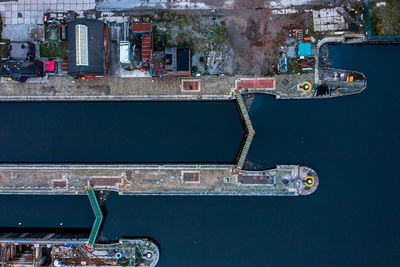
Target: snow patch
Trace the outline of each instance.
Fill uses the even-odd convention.
[[[119,75],[117,76],[122,77],[151,77],[151,74],[147,71],[144,72],[139,70],[128,71],[123,69],[120,69]]]
[[[295,6],[299,6],[308,4],[312,1],[310,0],[280,0],[278,1],[271,1],[270,3],[270,7],[273,8],[277,9],[280,8],[285,8]]]
[[[386,6],[386,2],[378,2],[377,4],[376,2],[376,7],[379,7],[384,6],[382,7]]]
[[[99,2],[96,7],[98,10],[105,11],[117,11],[138,8],[144,8],[149,9],[147,8],[160,9],[179,9],[177,10],[186,9],[211,9],[213,8],[203,3],[193,2],[188,0],[184,1],[174,2],[167,0],[149,0],[145,2],[140,0],[121,0],[117,1],[113,0],[104,0],[103,2]]]

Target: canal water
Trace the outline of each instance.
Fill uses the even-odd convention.
[[[87,162],[96,163],[103,162],[107,163],[114,162],[208,162],[229,163],[234,161],[244,135],[244,131],[234,101],[225,102],[101,102],[33,103],[0,103],[0,162],[75,162],[80,163]]]
[[[398,77],[400,77],[400,46],[382,45],[348,46],[330,46],[331,59],[335,61],[335,67],[362,71],[368,78],[368,88],[359,95],[316,101],[278,101],[269,96],[260,95],[256,97],[250,113],[256,133],[248,157],[257,168],[269,168],[278,163],[290,164],[299,163],[315,168],[321,178],[318,190],[310,196],[300,197],[132,197],[109,194],[106,203],[106,215],[102,235],[112,240],[122,236],[148,236],[157,240],[161,247],[160,266],[373,266],[398,266],[400,262],[399,227],[400,215],[399,202],[400,175],[398,170],[400,155],[400,128],[399,123],[400,105]],[[70,220],[67,226],[90,227],[93,218],[82,216],[90,212],[90,206],[85,198],[73,202],[74,196],[51,200],[47,197],[21,197],[0,196],[0,225],[10,226],[22,220],[25,227],[55,225],[61,220]],[[22,212],[20,207],[44,199],[41,203],[43,209],[32,219],[32,211]],[[63,210],[56,219],[46,210],[55,210],[54,206]],[[222,105],[218,112],[227,112]]]

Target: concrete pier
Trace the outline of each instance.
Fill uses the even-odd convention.
[[[185,79],[171,77],[167,78],[103,78],[75,79],[65,76],[49,76],[47,83],[1,83],[0,101],[10,102],[15,101],[175,101],[206,100],[227,100],[235,98],[235,90],[239,90],[241,94],[248,93],[256,93],[273,95],[277,99],[306,99],[327,98],[346,95],[346,90],[342,90],[343,93],[320,96],[316,94],[317,86],[325,83],[325,77],[320,69],[316,67],[315,72],[300,74],[281,74],[269,77],[217,76],[213,75],[198,77],[190,80],[196,84],[195,89],[189,89],[184,86]],[[357,93],[365,89],[365,85],[346,82],[340,85],[343,89],[356,88],[352,93]],[[259,80],[268,80],[274,82],[272,87],[263,87]],[[311,90],[305,90],[301,87],[305,83],[309,83]],[[243,86],[239,86],[240,81],[254,81]],[[353,72],[337,70],[339,72],[347,75]],[[255,84],[254,88],[251,84]]]
[[[267,196],[265,195],[288,196],[307,195],[315,191],[318,185],[318,176],[316,172],[308,167],[297,165],[278,165],[272,169],[260,171],[241,171],[237,173],[235,165],[137,165],[133,164],[125,165],[46,165],[36,164],[32,165],[22,164],[15,164],[11,165],[0,165],[0,194],[85,194],[89,185],[98,190],[109,190],[130,195],[239,195]],[[313,182],[306,180],[308,176],[312,177]]]

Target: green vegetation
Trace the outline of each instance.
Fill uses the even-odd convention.
[[[39,49],[40,47],[40,53],[41,57],[45,57],[51,59],[58,58],[67,59],[67,44],[62,42],[56,42],[52,41],[50,42],[40,42]]]
[[[364,15],[365,17],[364,10],[364,3],[362,2],[351,2],[353,3],[349,3],[346,5],[344,7],[348,15],[347,17],[346,15],[346,20],[348,21],[351,31],[364,32],[366,31],[364,30],[362,26],[365,22]]]
[[[9,42],[10,44],[9,40],[1,40],[0,45],[0,58],[5,58],[9,57]]]
[[[212,49],[212,50],[217,51],[222,49],[226,46],[227,34],[226,27],[222,17],[218,17],[211,15],[196,15],[190,16],[168,11],[156,12],[154,15],[147,15],[136,16],[135,18],[143,22],[149,22],[153,23],[154,35],[154,50],[159,51],[166,49],[164,48],[181,47],[190,48],[192,54],[201,52]]]
[[[227,41],[228,37],[228,34],[226,30],[225,22],[223,21],[222,21],[218,24],[214,24],[214,25],[211,29],[212,34],[210,42],[211,41],[214,45],[216,47],[212,47],[216,50],[218,50],[222,49]]]
[[[396,0],[386,0],[386,5],[380,5],[379,7],[379,2],[370,3],[371,24],[372,30],[374,35],[400,35],[400,1]]]
[[[49,24],[45,24],[44,29],[45,33],[44,33],[46,42],[47,41],[58,41],[59,37],[59,25],[61,24],[55,23],[47,23]]]
[[[67,59],[67,44],[59,41],[59,23],[49,23],[44,25],[45,34],[44,32],[45,37],[45,41],[44,42],[40,42],[39,46],[40,52],[40,56],[52,59],[58,58]]]
[[[363,13],[364,9],[363,4],[363,2],[354,2],[352,3],[351,4],[351,8],[358,12],[359,13]]]
[[[162,51],[166,49],[165,40],[165,34],[161,32],[156,32],[156,30],[153,34],[153,38],[154,48],[155,51]]]
[[[289,59],[288,62],[288,73],[301,73],[302,71],[300,66],[298,66],[298,62],[297,59]]]
[[[1,17],[1,14],[0,16],[0,58],[5,58],[9,57],[9,40],[2,40],[2,36],[3,24]]]
[[[118,259],[117,264],[121,266],[129,266],[130,264],[130,260],[125,257],[120,257],[122,258]]]
[[[186,40],[181,41],[176,44],[176,47],[181,48],[189,48],[192,53],[194,53],[196,50],[195,44],[194,44],[193,40],[189,39],[184,39]]]
[[[3,26],[3,22],[0,14],[0,41],[2,38],[2,34]]]

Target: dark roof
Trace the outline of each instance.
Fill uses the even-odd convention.
[[[177,51],[177,71],[190,71],[190,52],[188,48],[178,48]]]
[[[86,74],[103,75],[105,74],[104,61],[104,29],[105,25],[102,21],[89,19],[76,19],[67,23],[68,49],[68,73],[72,75],[77,74]],[[88,26],[88,66],[76,66],[76,59],[75,26],[79,24]]]
[[[36,77],[38,73],[37,64],[36,62],[28,62],[8,61],[0,61],[0,76],[5,77],[10,77],[17,81],[21,76],[27,77]]]

